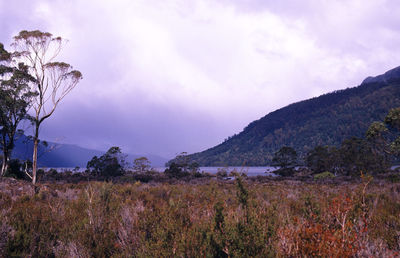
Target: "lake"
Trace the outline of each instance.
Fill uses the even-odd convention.
[[[200,167],[199,170],[201,172],[206,172],[211,174],[215,174],[221,169],[225,169],[223,170],[227,171],[228,176],[230,172],[235,171],[240,173],[244,173],[248,176],[259,176],[259,175],[263,176],[267,175],[274,176],[276,175],[272,172],[276,170],[276,168],[274,167],[264,166],[266,167]],[[80,168],[78,169],[66,167],[61,167],[57,168],[52,169],[56,169],[59,172],[71,171],[78,172],[84,172],[86,168]],[[159,172],[164,172],[166,168],[167,167],[155,167],[153,169]],[[51,168],[41,168],[46,171],[50,170]]]
[[[272,172],[276,170],[276,168],[275,167],[271,167],[268,166],[264,167],[200,167],[199,170],[201,172],[206,172],[212,174],[216,174],[220,169],[223,170],[227,171],[228,176],[230,172],[235,171],[240,173],[244,173],[248,176],[259,176],[259,175],[263,176],[268,175],[274,176],[276,175]],[[160,172],[165,172],[163,171],[167,168],[165,167],[158,167],[154,169]]]

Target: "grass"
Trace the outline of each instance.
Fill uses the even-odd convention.
[[[314,182],[244,179],[228,182],[212,179],[189,183],[180,181],[172,183],[138,183],[83,182],[71,184],[44,183],[35,188],[26,182],[9,179],[0,179],[0,256],[9,257],[238,257],[296,257],[303,256],[338,257],[362,256],[393,257],[400,255],[400,183],[389,180],[376,180],[367,177],[351,182]]]

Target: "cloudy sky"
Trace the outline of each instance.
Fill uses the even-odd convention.
[[[71,143],[90,148],[105,150],[115,145],[130,153],[155,154],[169,158],[180,152],[197,152],[216,145],[229,136],[240,132],[248,123],[288,104],[336,90],[359,85],[366,76],[379,74],[400,65],[400,6],[397,0],[301,0],[131,0],[0,0],[0,40],[7,48],[18,31],[39,29],[69,39],[59,59],[69,63],[82,72],[84,78],[58,108],[55,114],[42,125],[41,138],[62,143]]]

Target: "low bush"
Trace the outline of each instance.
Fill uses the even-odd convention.
[[[6,172],[6,176],[18,179],[25,179],[26,177],[26,176],[23,170],[23,164],[20,160],[16,159],[12,159],[9,163],[9,166],[7,171]]]
[[[333,173],[326,171],[318,174],[315,174],[313,178],[315,179],[313,180],[317,180],[330,179],[335,178],[335,175]]]
[[[274,173],[281,176],[285,177],[289,177],[294,175],[295,171],[295,169],[293,168],[280,168],[276,170],[275,169]]]

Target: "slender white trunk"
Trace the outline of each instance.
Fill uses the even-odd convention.
[[[33,154],[32,163],[32,184],[35,184],[37,179],[36,173],[37,171],[37,160],[38,146],[39,138],[38,140],[39,132],[39,125],[37,124],[35,129],[34,144]]]
[[[9,162],[7,155],[5,154],[4,153],[2,161],[1,176],[5,176],[6,172],[8,168],[8,160]]]

